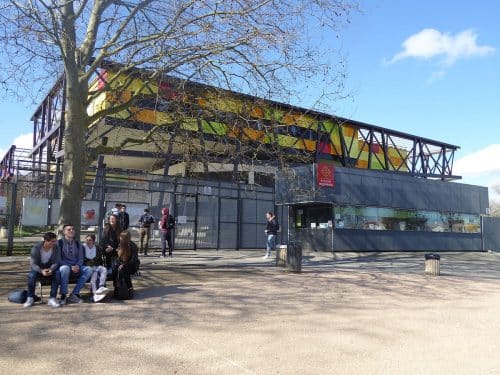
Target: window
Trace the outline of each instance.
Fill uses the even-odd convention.
[[[340,229],[392,230],[399,231],[419,231],[444,232],[480,233],[481,229],[479,215],[448,212],[440,212],[420,210],[405,210],[389,208],[373,207],[340,206],[335,208],[335,228]]]

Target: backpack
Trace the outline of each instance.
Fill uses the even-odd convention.
[[[175,218],[173,216],[169,215],[167,227],[169,229],[173,229],[175,226]]]
[[[130,299],[130,296],[129,289],[126,282],[124,277],[122,277],[118,276],[117,284],[115,292],[116,298],[119,300],[125,300]]]
[[[8,300],[9,302],[22,304],[26,302],[28,295],[28,294],[27,290],[23,290],[17,289],[12,291],[11,291],[8,296]]]

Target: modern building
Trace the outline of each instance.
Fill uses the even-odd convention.
[[[170,77],[152,82],[145,81],[140,70],[117,74],[111,64],[104,69],[91,87],[93,96],[88,109],[90,115],[117,105],[124,105],[123,110],[100,118],[89,126],[86,142],[90,154],[95,156],[87,178],[97,181],[98,169],[145,171],[159,176],[221,181],[241,185],[275,187],[275,209],[279,210],[283,230],[281,242],[298,240],[308,249],[322,251],[467,250],[480,251],[485,249],[482,217],[488,213],[488,188],[457,183],[460,178],[452,173],[454,156],[458,146],[336,116]],[[30,155],[33,167],[58,182],[64,157],[64,79],[60,78],[33,115],[34,140]],[[7,154],[2,165],[9,171],[14,168],[11,154]]]

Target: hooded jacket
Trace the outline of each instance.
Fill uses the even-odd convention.
[[[165,233],[169,233],[171,229],[175,228],[175,220],[169,213],[169,208],[163,208],[161,211],[162,215],[159,226],[160,230]]]

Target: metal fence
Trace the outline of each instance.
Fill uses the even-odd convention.
[[[130,217],[130,227],[134,240],[138,239],[139,224],[138,220],[144,209],[148,208],[153,216],[159,220],[162,207],[169,207],[177,222],[174,234],[174,246],[176,250],[189,249],[263,249],[265,245],[265,212],[270,211],[276,212],[274,202],[274,188],[225,182],[161,176],[152,174],[102,170],[88,172],[85,189],[86,193],[82,203],[82,233],[94,232],[98,237],[107,216],[116,203],[126,204]],[[25,247],[30,242],[25,235],[34,229],[38,234],[31,241],[35,243],[41,240],[40,233],[50,230],[55,230],[59,216],[59,203],[61,186],[55,179],[56,174],[50,175],[25,170],[9,183],[1,183],[0,189],[0,234],[8,238],[0,239],[0,254],[11,254],[14,244],[23,241]],[[158,228],[156,224],[152,232],[152,247],[159,247],[159,235]],[[282,219],[286,226],[287,216],[279,207],[278,220]]]

